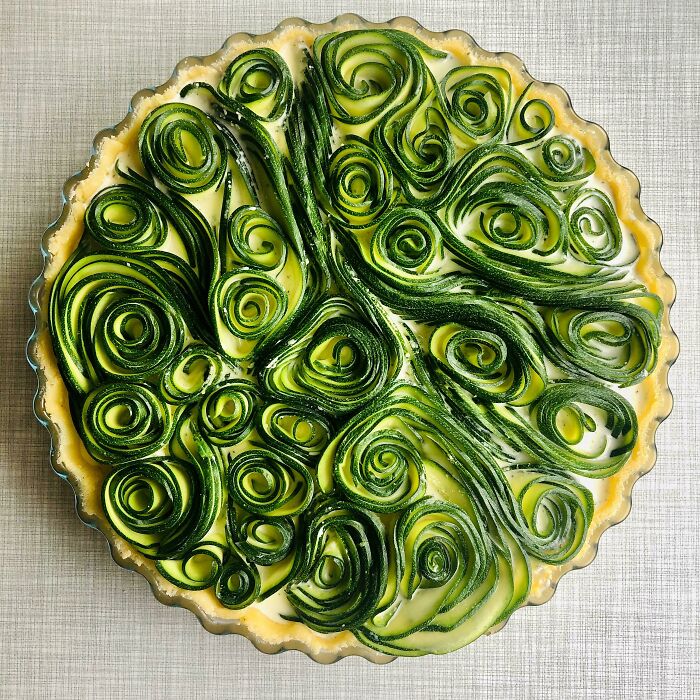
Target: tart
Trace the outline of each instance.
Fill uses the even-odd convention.
[[[639,208],[637,180],[610,158],[605,132],[575,116],[562,89],[534,81],[513,55],[485,53],[463,32],[432,33],[404,18],[379,26],[345,15],[324,26],[290,19],[268,36],[235,35],[212,57],[182,61],[168,84],[136,95],[126,120],[97,138],[91,163],[65,186],[65,209],[44,240],[45,269],[31,292],[38,323],[28,354],[40,377],[36,414],[51,428],[53,466],[75,487],[80,517],[105,533],[116,561],[145,575],[159,600],[192,609],[209,631],[245,633],[260,650],[300,649],[321,662],[352,654],[377,660],[453,651],[498,628],[522,604],[546,602],[563,573],[591,562],[602,531],[627,515],[633,482],[653,465],[655,428],[671,409],[666,373],[678,350],[667,316],[675,289],[659,263],[660,231]]]

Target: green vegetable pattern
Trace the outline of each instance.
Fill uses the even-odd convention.
[[[246,50],[227,67],[219,84],[189,83],[178,100],[151,111],[138,137],[139,166],[115,168],[115,182],[96,194],[86,210],[83,239],[51,288],[50,329],[76,426],[91,457],[110,467],[102,487],[104,511],[114,530],[181,589],[212,589],[222,606],[238,610],[278,594],[286,599],[283,616],[325,634],[349,629],[363,644],[388,654],[409,656],[452,651],[478,638],[527,600],[533,560],[558,565],[573,558],[585,542],[595,505],[586,480],[607,478],[623,467],[637,440],[637,416],[621,389],[641,382],[655,367],[662,303],[633,278],[634,244],[625,236],[609,193],[595,177],[596,161],[584,146],[559,130],[551,105],[525,91],[517,92],[505,68],[461,64],[401,30],[359,30],[321,35],[293,67],[269,47]]]

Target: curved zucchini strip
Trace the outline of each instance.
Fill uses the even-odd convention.
[[[319,68],[320,78],[334,118],[341,124],[356,125],[371,124],[387,112],[402,111],[409,112],[425,98],[426,94],[433,86],[434,80],[425,63],[426,57],[441,58],[447,56],[443,52],[433,49],[411,35],[395,30],[354,30],[323,35],[317,38],[314,44],[314,57]]]
[[[452,131],[467,151],[482,143],[496,141],[502,138],[506,128],[512,97],[512,84],[510,74],[502,68],[481,66],[460,66],[449,71],[441,81],[438,93],[442,110],[452,126]]]
[[[573,248],[577,257],[584,261],[596,264],[601,263],[609,263],[619,256],[622,247],[622,234],[619,222],[612,203],[605,193],[595,188],[582,188],[574,191],[566,207]]]
[[[386,639],[382,628],[367,625],[356,632],[359,639],[369,646],[385,653],[402,656],[419,656],[427,653],[444,654],[470,643],[507,617],[523,603],[529,589],[530,575],[528,561],[521,547],[505,530],[502,535],[498,533],[491,536],[497,541],[494,560],[483,583],[469,595],[449,609],[439,611],[425,627],[417,629],[404,629]]]
[[[125,166],[115,165],[113,179],[85,207],[83,238],[50,289],[49,330],[77,429],[89,454],[102,465],[102,508],[112,528],[180,589],[211,590],[221,606],[238,610],[277,595],[293,619],[323,634],[349,630],[365,645],[388,654],[412,656],[453,651],[491,629],[528,599],[531,561],[559,567],[580,553],[594,517],[595,500],[585,481],[610,477],[627,462],[639,436],[635,408],[618,389],[639,383],[656,368],[662,301],[639,284],[634,271],[636,247],[583,144],[560,129],[555,109],[529,86],[522,91],[504,66],[467,65],[398,29],[361,29],[318,36],[312,47],[252,48],[237,56],[214,83],[196,82],[146,116]]]
[[[546,139],[535,151],[537,165],[544,175],[545,179],[553,183],[561,183],[566,186],[590,176],[595,170],[596,164],[591,154],[574,139],[566,136],[558,135]]]
[[[571,380],[551,384],[530,407],[530,422],[510,407],[493,407],[492,419],[506,439],[539,459],[556,466],[556,469],[591,478],[604,478],[617,472],[627,460],[637,440],[637,419],[633,408],[625,398],[601,384]]]
[[[210,444],[218,446],[233,446],[243,441],[253,427],[253,420],[259,399],[257,387],[253,383],[240,380],[231,380],[218,384],[202,398],[197,408],[198,426],[200,432]]]
[[[291,517],[269,517],[252,514],[245,517],[238,527],[235,543],[238,549],[251,561],[262,566],[269,566],[280,562],[293,552],[295,543],[295,526]]]
[[[286,116],[290,107],[293,90],[293,84],[290,72],[285,62],[277,52],[266,48],[259,48],[244,52],[227,67],[219,85],[219,92],[232,101],[237,101],[246,106],[264,121],[275,121]]]
[[[85,447],[94,459],[110,462],[122,459],[135,459],[156,453],[169,439],[173,428],[170,410],[149,385],[130,383],[112,382],[99,386],[86,397],[81,410],[78,427]]]
[[[226,167],[226,144],[224,138],[208,115],[194,106],[183,103],[169,103],[156,108],[145,120],[139,132],[139,149],[142,161],[148,171],[170,189],[183,194],[197,193],[219,184]]]
[[[422,437],[412,423],[410,414],[388,401],[381,401],[376,410],[359,421],[353,421],[341,437],[335,440],[324,453],[318,465],[318,480],[323,492],[329,494],[338,489],[346,498],[361,507],[378,512],[392,512],[402,509],[425,494],[426,484]]]
[[[453,503],[427,498],[415,503],[403,512],[395,527],[393,545],[395,553],[392,596],[385,599],[372,619],[361,632],[383,644],[401,643],[430,625],[440,613],[446,613],[479,590],[486,580],[494,557],[493,547],[479,523],[475,524],[463,509]]]
[[[320,413],[308,408],[298,409],[283,403],[271,403],[258,413],[256,425],[258,433],[264,444],[278,451],[289,453],[304,462],[315,462],[318,457],[325,449],[332,433],[332,429],[327,419]]]
[[[299,514],[307,508],[313,496],[314,487],[312,477],[306,466],[300,462],[296,462],[289,456],[278,455],[268,449],[250,449],[234,458],[229,466],[228,479],[229,492],[232,502],[251,513],[273,517],[285,517]]]
[[[511,145],[535,144],[542,141],[546,135],[555,127],[555,117],[553,109],[545,100],[538,98],[528,99],[528,93],[533,84],[529,84],[518,98],[511,113],[505,141]]]
[[[392,205],[395,195],[392,172],[389,164],[371,144],[355,136],[339,147],[332,155],[325,172],[325,185],[328,193],[330,209],[341,224],[350,229],[363,230],[373,226],[375,218]]]
[[[216,584],[215,592],[218,599],[225,607],[232,609],[242,609],[253,603],[260,596],[260,577],[258,569],[233,552],[229,556],[223,567],[219,578]]]
[[[378,150],[386,156],[404,190],[419,198],[421,193],[432,192],[440,186],[453,165],[455,157],[455,148],[446,117],[439,109],[435,92],[431,91],[412,113],[403,115],[402,110],[390,113],[383,118],[373,133],[373,140]]]
[[[267,341],[280,330],[287,314],[288,306],[288,296],[286,291],[276,279],[263,272],[247,268],[242,268],[224,274],[212,289],[210,299],[210,311],[215,324],[215,329],[220,347],[227,356],[234,360],[249,359],[256,351],[256,347],[262,340]]]
[[[165,559],[155,562],[159,573],[172,583],[183,589],[192,590],[203,590],[209,588],[216,583],[220,575],[226,548],[221,542],[213,541],[198,542],[182,559]]]
[[[221,505],[221,479],[211,460],[198,456],[190,462],[177,458],[153,458],[127,463],[111,472],[103,483],[102,497],[105,513],[115,531],[149,558],[183,560],[203,542],[207,534],[212,534]]]
[[[541,561],[553,564],[559,564],[570,560],[582,547],[594,510],[594,502],[591,492],[575,480],[543,465],[526,465],[506,471],[506,476],[520,507],[524,526],[519,532],[524,549]]]
[[[459,234],[457,238],[483,251],[486,257],[513,264],[528,264],[534,271],[543,265],[563,262],[569,248],[569,231],[560,204],[540,173],[525,156],[515,149],[504,146],[483,146],[462,162],[471,166],[464,174],[459,189],[450,192],[447,201],[446,219],[451,229]]]
[[[559,308],[543,308],[542,313],[547,329],[546,347],[548,356],[561,368],[574,375],[584,373],[623,387],[638,383],[652,372],[656,364],[658,346],[660,341],[658,323],[655,313],[636,303],[608,303],[605,308],[595,309]]]
[[[168,233],[167,222],[163,214],[147,196],[144,191],[131,185],[123,184],[106,187],[91,201],[85,213],[85,229],[100,247],[117,252],[135,253],[159,248],[165,241]]]
[[[441,325],[434,330],[429,341],[430,360],[448,376],[478,399],[500,403],[520,404],[529,403],[542,391],[547,382],[547,374],[540,348],[526,330],[515,324],[506,315],[501,326],[492,326],[490,331],[486,322],[475,328],[465,327],[454,323]]]
[[[238,264],[245,265],[265,271],[275,270],[285,264],[287,253],[287,245],[283,232],[275,220],[262,208],[250,205],[236,209],[227,223],[227,241]]]
[[[164,193],[150,181],[131,169],[125,172],[120,170],[118,164],[115,168],[118,175],[139,189],[164,212],[170,224],[168,238],[164,244],[169,250],[161,249],[144,253],[139,259],[152,261],[168,275],[173,275],[173,282],[184,291],[186,299],[196,298],[192,303],[194,320],[192,330],[208,342],[211,335],[205,318],[199,316],[201,309],[205,308],[205,289],[220,275],[220,264],[214,232],[205,217],[199,210],[176,192]]]
[[[249,513],[234,502],[228,506],[228,535],[231,548],[241,556],[255,572],[258,582],[257,599],[264,600],[283,588],[292,579],[300,561],[298,526],[299,518],[286,516],[281,517]]]
[[[389,349],[353,305],[341,298],[332,298],[323,303],[316,312],[305,318],[290,336],[285,346],[276,351],[274,359],[267,359],[260,372],[261,383],[270,394],[294,405],[320,409],[324,412],[333,415],[346,413],[359,407],[378,394],[384,387],[390,375],[392,360]]]
[[[181,533],[191,522],[197,510],[196,501],[200,485],[196,482],[191,465],[181,460],[170,458],[153,458],[125,464],[111,472],[105,480],[103,487],[103,504],[105,513],[112,527],[126,540],[148,556],[157,557],[162,544],[167,551],[169,541],[174,534]]]
[[[189,346],[176,357],[162,374],[160,385],[160,390],[162,395],[169,404],[189,404],[193,401],[205,395],[209,390],[213,386],[231,370],[221,356],[208,346],[204,344],[197,343]]]
[[[301,564],[293,582],[288,587],[288,598],[303,621],[311,628],[321,632],[331,632],[354,628],[362,624],[371,614],[383,594],[387,578],[387,554],[382,524],[376,516],[341,501],[333,500],[321,503],[308,516]]]
[[[371,236],[351,236],[339,234],[338,239],[362,256],[360,265],[364,278],[373,280],[367,284],[378,294],[382,294],[376,290],[388,287],[409,295],[433,293],[456,288],[462,283],[468,282],[468,275],[455,271],[445,273],[443,268],[449,262],[440,229],[435,226],[431,217],[419,208],[398,206],[385,213],[375,221],[376,226]]]
[[[77,393],[83,395],[103,381],[115,378],[143,378],[163,370],[174,358],[182,347],[191,316],[179,289],[168,281],[157,267],[149,262],[106,253],[80,256],[80,248],[56,281],[52,289],[49,315],[55,350],[63,375]]]

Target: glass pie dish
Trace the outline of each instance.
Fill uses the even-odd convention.
[[[668,370],[678,354],[677,340],[670,327],[669,312],[675,293],[673,283],[663,270],[659,258],[662,237],[659,228],[643,213],[639,201],[639,183],[634,175],[617,164],[610,155],[607,134],[598,126],[577,117],[563,88],[533,80],[519,59],[510,54],[493,54],[480,49],[470,36],[460,31],[433,33],[409,18],[397,18],[385,24],[372,24],[354,15],[344,15],[326,24],[311,24],[299,19],[288,19],[266,35],[235,34],[227,40],[221,50],[205,58],[189,57],[179,63],[170,80],[157,88],[139,91],[132,99],[130,112],[121,123],[96,135],[92,157],[84,169],[64,184],[64,208],[58,220],[46,231],[42,245],[45,268],[32,287],[29,300],[36,319],[36,329],[29,342],[28,356],[39,383],[34,412],[51,434],[51,462],[57,474],[67,480],[75,490],[77,513],[84,523],[101,531],[108,541],[115,563],[144,575],[158,600],[164,604],[181,606],[194,612],[204,627],[212,633],[236,633],[246,636],[258,649],[268,654],[296,648],[320,663],[329,663],[352,654],[382,664],[394,657],[364,645],[347,630],[322,635],[299,622],[272,618],[256,607],[230,611],[217,605],[211,590],[189,591],[178,587],[159,574],[151,561],[115,534],[104,513],[99,480],[91,472],[99,467],[87,452],[70,416],[68,393],[53,352],[48,323],[49,294],[62,264],[77,245],[87,203],[104,181],[104,172],[134,139],[146,114],[153,108],[176,98],[182,86],[197,80],[216,80],[229,62],[244,51],[261,46],[277,48],[296,42],[308,43],[321,34],[361,28],[390,28],[413,34],[431,46],[448,49],[465,63],[505,68],[518,89],[530,84],[530,94],[546,101],[553,108],[557,123],[566,133],[574,136],[596,160],[596,173],[608,186],[622,222],[632,234],[639,250],[637,276],[664,302],[656,369],[635,388],[638,399],[639,438],[627,463],[608,480],[596,507],[584,545],[572,559],[559,566],[532,563],[532,584],[525,604],[541,604],[550,599],[561,576],[574,569],[587,566],[595,556],[602,532],[623,520],[630,510],[632,488],[637,479],[653,467],[655,457],[654,434],[660,422],[670,414],[672,399],[667,383]],[[492,626],[490,633],[501,628],[504,621]]]

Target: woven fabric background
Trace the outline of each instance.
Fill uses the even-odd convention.
[[[0,191],[0,387],[0,696],[4,698],[339,698],[636,698],[700,698],[699,590],[700,456],[700,108],[700,4],[695,0],[632,0],[580,2],[533,0],[514,4],[495,0],[337,1],[204,1],[0,0]],[[517,612],[503,631],[447,657],[400,661],[380,668],[354,658],[323,668],[297,652],[265,657],[241,637],[217,638],[206,633],[188,611],[165,608],[155,601],[144,579],[115,566],[101,535],[84,527],[75,516],[72,490],[52,474],[48,461],[48,435],[33,419],[31,408],[35,379],[24,358],[24,345],[33,325],[25,297],[40,267],[39,240],[44,228],[60,213],[62,182],[86,162],[95,132],[122,119],[134,91],[163,82],[181,57],[214,52],[231,32],[267,32],[288,15],[322,22],[350,9],[374,21],[409,14],[432,30],[464,29],[488,50],[509,50],[520,56],[536,78],[561,84],[570,92],[575,110],[608,129],[615,158],[640,176],[644,209],[666,232],[663,262],[680,287],[672,321],[681,338],[682,356],[670,375],[677,407],[658,433],[659,460],[656,468],[637,485],[631,517],[603,537],[600,555],[590,568],[565,577],[551,603]]]

